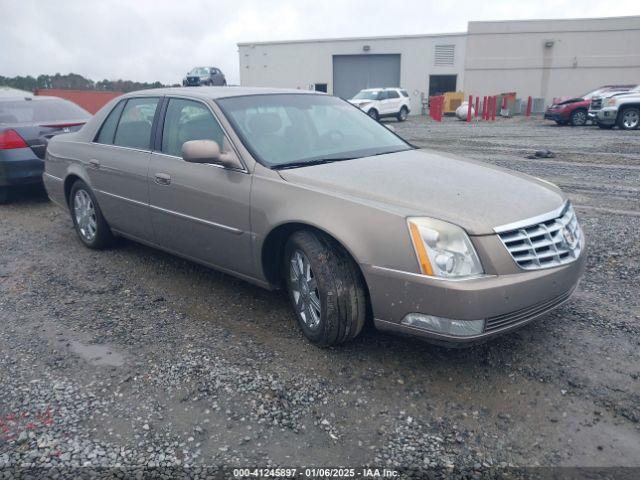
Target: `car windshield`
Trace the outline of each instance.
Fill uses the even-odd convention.
[[[209,71],[209,69],[205,67],[196,67],[189,72],[188,75],[199,76],[204,76],[208,75]]]
[[[21,123],[48,122],[53,122],[74,120],[86,120],[91,116],[88,112],[75,104],[65,100],[59,99],[33,100],[0,101],[0,124]]]
[[[376,100],[378,99],[381,92],[380,91],[362,90],[353,97],[354,100]]]
[[[282,168],[350,159],[401,151],[413,148],[387,128],[344,100],[334,97],[316,94],[267,94],[222,98],[217,101],[246,146],[258,161],[272,168]]]

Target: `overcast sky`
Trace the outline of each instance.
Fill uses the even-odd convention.
[[[497,20],[539,18],[563,18],[640,15],[640,0],[529,0],[525,1],[479,0],[384,0],[312,0],[171,0],[0,0],[0,76],[49,74],[74,72],[95,80],[119,78],[142,81],[180,82],[187,70],[196,65],[218,65],[225,73],[229,83],[239,83],[237,42],[315,38],[463,32],[469,20]]]

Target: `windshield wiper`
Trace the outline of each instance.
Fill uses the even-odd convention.
[[[330,163],[342,161],[352,160],[359,157],[326,157],[328,158],[323,158],[311,160],[293,162],[285,164],[272,166],[272,169],[278,170],[296,168],[317,165]]]

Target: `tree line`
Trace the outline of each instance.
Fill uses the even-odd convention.
[[[63,74],[56,73],[55,75],[23,76],[10,77],[0,76],[0,86],[6,86],[22,90],[30,91],[45,88],[85,90],[116,91],[127,93],[132,91],[153,88],[158,88],[166,86],[159,82],[137,82],[129,80],[110,80],[106,79],[96,82],[81,75],[73,73]]]

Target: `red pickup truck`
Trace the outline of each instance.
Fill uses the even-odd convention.
[[[636,85],[605,85],[582,96],[568,99],[556,102],[546,109],[544,117],[546,119],[555,121],[559,125],[569,124],[573,126],[583,126],[590,120],[595,120],[589,117],[588,112],[592,98],[606,93],[623,92],[632,89]]]

